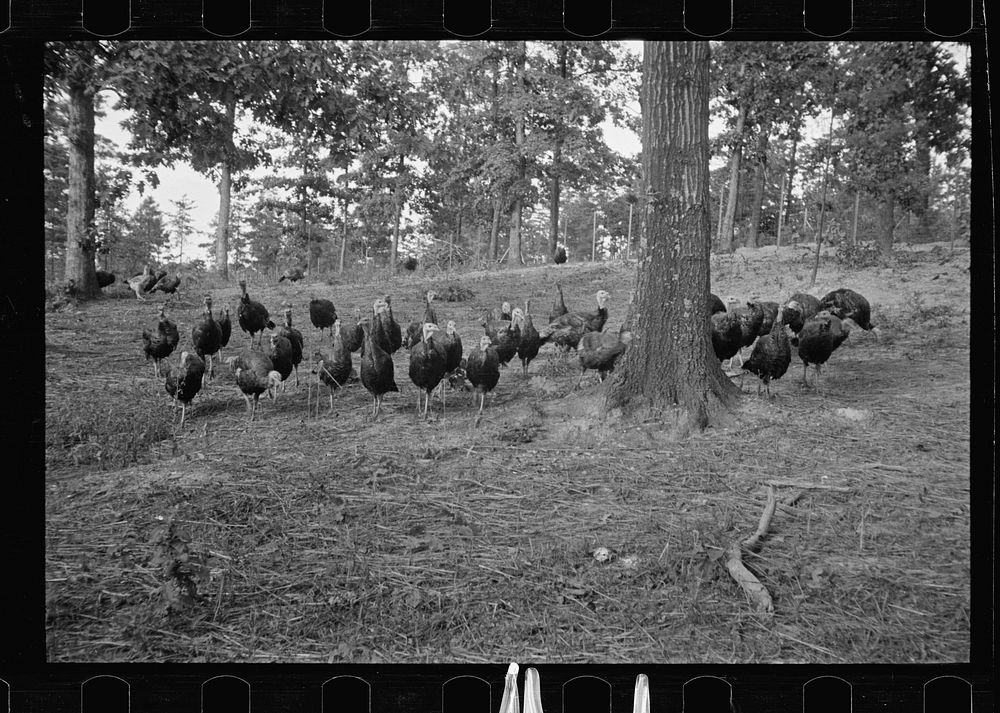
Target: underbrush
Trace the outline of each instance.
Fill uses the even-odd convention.
[[[49,398],[46,409],[46,459],[48,467],[97,465],[102,470],[116,469],[153,460],[155,445],[173,437],[170,407],[150,404],[148,391],[133,384],[123,384],[112,403],[107,397],[102,402],[99,390],[84,389],[70,392],[63,398]]]

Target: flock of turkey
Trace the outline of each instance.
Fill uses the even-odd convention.
[[[446,388],[470,390],[480,398],[475,423],[482,417],[486,394],[498,386],[501,370],[518,356],[524,377],[543,344],[552,343],[561,352],[576,351],[581,368],[578,388],[587,370],[596,370],[602,382],[633,339],[629,331],[605,332],[610,294],[602,289],[595,294],[596,309],[571,311],[565,305],[562,287],[557,282],[555,303],[546,323],[536,328],[527,299],[523,309],[505,302],[479,319],[484,331],[467,354],[453,319],[442,329],[433,304],[435,292],[426,291],[423,316],[403,328],[393,315],[391,295],[373,301],[370,313],[363,317],[360,308],[353,309],[353,319],[342,320],[330,299],[314,298],[309,303],[310,322],[320,331],[320,342],[312,353],[312,372],[329,393],[329,411],[333,412],[335,392],[357,378],[373,398],[371,419],[378,419],[384,394],[400,391],[395,379],[393,354],[403,348],[409,349],[409,378],[417,388],[417,412],[426,419],[435,390],[440,396],[443,411],[446,407]],[[710,294],[711,334],[716,357],[732,366],[738,357],[741,370],[755,374],[770,397],[770,382],[783,376],[791,363],[793,347],[804,364],[803,383],[807,385],[807,365],[815,365],[817,387],[822,367],[854,327],[873,331],[867,299],[850,289],[838,289],[821,298],[798,292],[783,303],[719,298]],[[305,352],[305,337],[293,324],[291,304],[285,304],[282,325],[276,325],[266,307],[249,296],[245,280],[240,281],[241,296],[236,311],[238,325],[250,338],[250,346],[225,359],[247,404],[250,422],[255,420],[261,395],[274,400],[294,371],[296,386]],[[214,361],[229,344],[232,329],[229,306],[216,318],[209,295],[204,298],[202,314],[191,329],[193,352],[183,351],[177,370],[163,364],[179,344],[179,331],[161,306],[157,327],[143,331],[143,350],[157,377],[165,376],[165,389],[180,407],[183,425],[187,405],[214,377]],[[147,269],[137,282],[136,294],[150,290],[164,278]],[[264,330],[270,330],[267,350],[263,345]],[[359,369],[354,369],[353,354],[358,353]],[[331,342],[324,340],[324,331],[330,330]],[[302,279],[285,274],[282,279]]]

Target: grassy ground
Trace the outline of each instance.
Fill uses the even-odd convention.
[[[405,350],[396,355],[396,377],[403,393],[386,396],[379,422],[366,421],[372,400],[358,383],[340,395],[334,415],[309,416],[307,373],[248,427],[244,401],[226,372],[196,398],[183,430],[174,425],[167,395],[141,357],[140,329],[155,323],[157,303],[115,298],[47,314],[47,493],[46,551],[48,656],[52,661],[643,662],[933,662],[966,660],[969,638],[969,254],[903,250],[886,266],[846,271],[825,257],[814,293],[848,285],[868,297],[884,338],[855,332],[824,369],[823,391],[802,387],[800,362],[772,387],[773,401],[758,396],[750,374],[731,423],[679,441],[656,424],[606,421],[595,412],[604,388],[592,377],[575,393],[576,360],[543,351],[525,381],[517,368],[506,369],[479,429],[467,395],[451,394],[446,414],[418,421]],[[251,295],[276,311],[288,299],[310,346],[320,339],[306,317],[310,295],[328,296],[344,315],[388,292],[401,323],[419,315],[422,290],[456,283],[476,293],[472,301],[436,304],[439,319],[455,319],[469,349],[478,333],[481,309],[531,296],[537,321],[545,322],[558,276],[570,308],[589,306],[598,287],[612,292],[610,330],[623,320],[635,266],[570,264],[454,276],[408,275],[389,282],[249,286]],[[806,286],[811,265],[805,249],[771,247],[713,260],[713,292],[779,300]],[[754,533],[771,481],[780,498],[807,488],[793,507],[780,506],[758,553],[744,558],[775,599],[774,617],[758,616],[722,565],[721,549]],[[211,285],[192,287],[170,310],[187,348],[201,296]],[[235,285],[211,290],[217,307],[238,301]],[[610,560],[594,558],[597,547],[609,548]],[[232,343],[244,347],[248,338],[237,330]]]

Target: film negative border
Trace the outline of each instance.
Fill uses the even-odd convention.
[[[23,39],[107,37],[134,39],[161,37],[197,39],[274,37],[276,32],[289,37],[384,37],[401,33],[420,38],[467,38],[522,33],[553,35],[565,34],[571,38],[617,38],[636,33],[668,33],[700,38],[749,38],[756,33],[776,32],[800,39],[895,35],[901,39],[928,37],[956,39],[985,29],[984,0],[886,0],[882,2],[856,3],[852,1],[777,0],[764,6],[729,0],[674,0],[668,3],[648,3],[643,0],[545,0],[531,4],[513,0],[488,0],[465,4],[454,0],[419,0],[408,4],[392,0],[364,0],[351,4],[323,0],[282,3],[259,0],[186,0],[168,4],[150,0],[50,0],[32,3],[8,1],[5,18],[0,18],[0,33]]]
[[[339,710],[496,711],[504,688],[506,663],[443,666],[135,665],[44,665],[42,623],[34,618],[42,603],[39,532],[36,528],[4,539],[16,550],[24,543],[23,553],[12,555],[12,570],[40,575],[13,594],[4,592],[5,611],[25,611],[24,620],[9,618],[0,659],[0,710],[88,711]],[[322,37],[404,36],[439,37],[530,35],[613,38],[636,32],[651,37],[789,38],[868,37],[911,39],[941,37],[975,40],[980,63],[985,26],[982,0],[959,2],[897,0],[852,4],[848,28],[844,3],[837,4],[827,18],[818,0],[800,4],[780,0],[767,9],[747,10],[746,3],[719,0],[720,15],[695,18],[681,1],[660,5],[636,1],[595,2],[596,12],[576,15],[570,0],[520,7],[512,0],[490,3],[487,29],[464,34],[483,25],[484,9],[451,23],[447,3],[359,3],[350,11],[333,2],[277,4],[255,0],[233,35],[249,39],[275,35]],[[648,679],[645,694],[652,710],[828,711],[909,710],[994,710],[997,683],[989,633],[979,631],[972,664],[929,666],[835,666],[565,665],[521,663],[538,667],[539,698],[547,711],[624,711],[635,704],[638,676]],[[147,0],[107,3],[96,17],[85,10],[99,0],[80,2],[6,3],[6,24],[0,16],[0,43],[15,42],[27,52],[37,51],[37,41],[48,39],[171,37],[213,39],[209,25],[221,36],[239,23],[215,25],[206,20],[201,0],[164,4]],[[973,134],[978,207],[973,230],[993,229],[989,190],[991,135],[981,96]],[[38,216],[40,178],[17,182],[4,175],[4,225],[29,224]],[[32,311],[31,275],[11,273],[13,265],[5,265],[10,305],[0,310],[0,326],[8,336]],[[39,165],[39,147],[32,148],[41,114],[12,117],[10,105],[3,109],[7,137],[20,130],[25,141],[12,140],[9,161],[19,166]],[[39,444],[38,410],[34,420],[5,416],[7,439]],[[992,606],[986,572],[978,570],[973,610]],[[992,541],[974,544],[973,559],[980,565],[992,555]],[[982,529],[985,504],[979,503],[973,531],[989,539],[991,531]],[[8,396],[38,399],[38,394],[23,383]],[[979,483],[990,487],[989,463],[981,457]],[[989,285],[988,261],[977,267],[979,286]],[[42,515],[37,502],[24,508],[29,517]],[[39,90],[24,101],[40,103]],[[980,425],[979,441],[989,432]],[[730,28],[724,26],[728,6]]]

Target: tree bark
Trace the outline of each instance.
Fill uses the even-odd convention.
[[[730,171],[728,200],[724,219],[719,241],[719,253],[729,253],[733,252],[735,218],[739,185],[739,178],[742,155],[743,134],[746,115],[746,107],[741,105],[739,109],[735,131],[735,141],[730,162]]]
[[[500,221],[502,210],[503,199],[499,197],[495,199],[493,218],[491,226],[489,249],[488,253],[491,261],[495,261],[498,256],[498,244]]]
[[[550,183],[550,210],[548,251],[550,256],[554,254],[557,247],[559,232],[559,216],[561,189],[560,181],[561,159],[563,140],[561,124],[557,124],[553,153],[552,172]],[[558,57],[559,74],[562,80],[567,79],[567,69],[568,47],[567,42],[560,42],[559,46]]]
[[[708,295],[710,280],[709,161],[709,44],[704,42],[644,42],[642,97],[642,161],[648,187],[649,213],[647,247],[640,256],[636,292],[625,321],[634,336],[608,388],[604,408],[635,412],[651,411],[663,415],[671,414],[681,433],[691,428],[702,429],[720,419],[734,398],[737,390],[722,372],[711,343]]]
[[[915,202],[913,211],[917,218],[917,225],[915,233],[909,242],[918,243],[928,242],[932,234],[930,200],[932,192],[931,165],[931,151],[928,137],[925,130],[920,130],[916,136],[915,161],[922,181],[922,185]]]
[[[95,215],[94,134],[95,119],[94,90],[85,79],[70,82],[68,113],[68,184],[67,225],[65,259],[65,280],[74,280],[77,297],[87,299],[94,297],[98,292],[95,261],[96,247],[94,219]]]
[[[834,111],[831,109],[831,114],[828,134],[827,153],[824,165],[820,214],[816,240],[816,248],[815,259],[811,277],[810,286],[814,286],[818,270],[823,239],[824,222],[826,210],[828,182],[830,169],[830,164],[832,153],[832,138],[834,119]]]
[[[784,220],[785,188],[787,176],[783,171],[781,185],[779,190],[778,215],[776,241],[776,247],[780,249]]]
[[[788,172],[787,187],[785,198],[785,216],[789,215],[793,205],[793,197],[792,193],[797,166],[796,162],[797,154],[798,136],[794,137],[790,153]]]
[[[758,146],[758,153],[754,168],[754,182],[749,231],[747,236],[746,247],[756,248],[758,244],[759,227],[765,190],[765,177],[766,155],[769,139],[766,129],[762,126]]]
[[[230,224],[231,194],[232,185],[231,168],[228,161],[224,159],[220,166],[220,178],[219,183],[220,205],[215,245],[215,268],[217,273],[224,278],[228,279],[228,259]],[[233,139],[235,128],[235,119],[237,99],[234,89],[230,86],[226,89],[225,100],[227,131],[227,143],[231,150],[235,150]]]
[[[345,263],[346,252],[348,237],[348,200],[345,196],[344,201],[343,224],[342,239],[339,257],[338,272],[343,274]]]
[[[895,223],[894,216],[894,196],[890,191],[887,195],[883,196],[879,204],[879,229],[877,241],[877,248],[882,255],[890,255],[892,248]]]
[[[403,199],[401,182],[403,173],[405,166],[405,158],[401,153],[398,157],[397,176],[393,193],[395,213],[394,216],[394,225],[391,242],[390,251],[390,272],[395,274],[398,270],[399,255],[398,252],[400,228]]]
[[[852,246],[857,244],[857,233],[859,216],[860,200],[860,192],[859,190],[855,192],[855,199],[853,215],[851,239],[850,242]]]
[[[522,108],[515,119],[515,146],[518,157],[518,184],[512,209],[507,260],[508,265],[519,264],[523,265],[524,261],[522,253],[522,229],[523,193],[526,174],[526,160],[524,156],[525,132],[525,116]],[[519,52],[516,63],[516,83],[518,95],[523,95],[526,60],[526,42],[522,41],[519,48]]]

